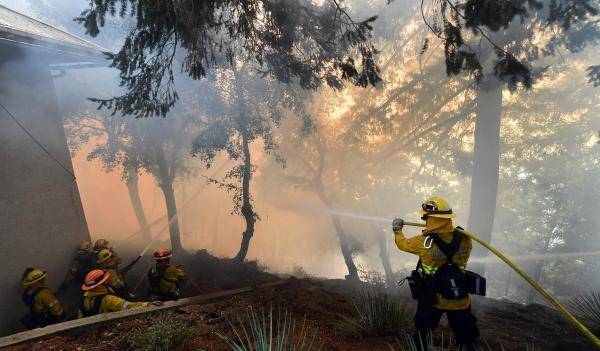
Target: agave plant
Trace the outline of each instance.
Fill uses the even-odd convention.
[[[317,328],[312,328],[308,326],[307,319],[305,316],[301,324],[297,324],[291,313],[286,309],[282,311],[279,309],[276,317],[273,313],[273,307],[269,308],[268,312],[263,308],[259,314],[250,306],[246,311],[244,319],[239,314],[235,323],[228,319],[230,325],[235,335],[234,339],[222,333],[218,332],[216,334],[227,343],[231,350],[238,351],[307,351],[320,350],[323,344],[318,341]]]
[[[345,327],[351,331],[358,334],[364,334],[372,336],[387,336],[400,335],[408,320],[404,304],[396,297],[383,293],[379,293],[363,292],[355,304],[355,309],[357,318],[350,318],[346,316],[342,316],[345,323]]]
[[[451,351],[463,351],[453,343],[453,339],[445,340],[443,333],[439,345],[435,345],[431,334],[427,334],[427,343],[426,347],[416,344],[412,337],[405,335],[404,342],[400,342],[396,337],[395,341],[395,345],[389,344],[388,343],[389,351],[418,351],[422,350]],[[501,343],[497,348],[492,348],[484,338],[479,344],[476,351],[505,351],[505,350]],[[524,351],[534,351],[533,344],[531,347],[526,345],[521,349]]]
[[[587,319],[594,324],[596,328],[600,328],[600,292],[591,292],[585,294],[579,295],[575,297],[571,300],[569,304],[575,313]]]

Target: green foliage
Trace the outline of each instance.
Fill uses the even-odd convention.
[[[570,302],[570,306],[576,314],[580,315],[584,317],[594,324],[595,328],[600,328],[600,292],[590,292],[590,293],[579,295],[573,298]]]
[[[194,1],[145,3],[134,0],[94,0],[76,21],[85,26],[87,34],[97,36],[107,20],[115,16],[135,18],[135,24],[125,39],[119,53],[108,55],[114,67],[121,71],[121,85],[127,88],[126,94],[110,99],[94,99],[102,106],[136,116],[165,115],[179,98],[175,85],[176,58],[182,58],[181,70],[195,80],[205,77],[213,66],[233,66],[237,60],[247,62],[259,69],[261,73],[285,83],[296,82],[306,89],[313,89],[325,84],[340,89],[346,80],[362,86],[379,82],[379,70],[375,63],[376,50],[369,42],[375,17],[355,22],[336,1],[318,5],[311,1],[286,0],[282,1],[253,0],[241,2],[225,0],[202,2],[201,6]],[[357,61],[348,55],[361,57]]]
[[[198,335],[197,330],[190,325],[189,322],[177,319],[175,313],[163,313],[149,317],[147,326],[134,328],[128,332],[127,342],[133,350],[154,351],[164,351],[173,350],[180,345],[187,341],[192,339]]]
[[[308,326],[306,316],[301,325],[297,325],[293,316],[287,309],[283,311],[279,309],[276,316],[273,313],[273,307],[269,308],[268,313],[263,308],[259,314],[251,307],[246,310],[246,314],[244,319],[238,315],[236,323],[229,322],[236,337],[232,338],[217,331],[217,335],[222,339],[235,351],[302,351],[321,350],[321,345],[318,340],[317,329]]]
[[[363,292],[355,304],[356,318],[350,318],[346,316],[341,316],[344,320],[344,326],[352,332],[359,335],[370,336],[388,336],[399,335],[409,323],[409,319],[405,307],[402,303],[399,298],[383,293]]]

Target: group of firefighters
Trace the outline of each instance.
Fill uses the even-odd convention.
[[[418,350],[427,350],[428,338],[437,326],[443,314],[447,314],[449,324],[453,331],[460,350],[476,351],[476,341],[479,336],[476,318],[471,311],[470,294],[484,295],[479,288],[480,283],[485,284],[484,278],[465,270],[472,248],[472,241],[453,226],[452,220],[455,216],[447,201],[435,196],[423,203],[421,213],[426,227],[422,234],[408,239],[402,232],[404,221],[398,218],[394,220],[392,228],[398,249],[420,256],[417,268],[408,279],[413,298],[419,301],[414,319],[415,329],[414,341]],[[131,302],[132,296],[125,286],[124,275],[136,261],[123,269],[119,269],[120,259],[114,250],[108,247],[108,241],[100,239],[91,249],[87,241],[81,244],[68,274],[59,291],[63,290],[73,282],[84,277],[82,286],[83,296],[78,312],[79,318],[97,314],[147,306],[179,298],[179,284],[185,276],[182,267],[170,265],[171,251],[163,248],[153,253],[157,265],[149,271],[149,302]],[[47,273],[38,269],[27,269],[23,275],[24,299],[30,310],[28,327],[38,327],[58,322],[65,317],[62,307],[53,293],[45,284]]]
[[[29,312],[20,320],[27,329],[42,327],[59,322],[66,319],[66,314],[56,295],[59,295],[74,283],[81,284],[82,296],[77,312],[77,318],[89,317],[98,314],[154,305],[160,306],[165,301],[180,299],[180,285],[185,279],[185,274],[182,266],[175,266],[170,263],[172,251],[163,247],[155,251],[153,257],[156,263],[148,272],[148,301],[136,301],[136,297],[127,287],[125,281],[125,275],[141,257],[141,256],[125,267],[121,268],[121,258],[105,239],[100,239],[95,242],[93,248],[90,242],[85,241],[80,244],[63,282],[60,286],[56,294],[47,286],[46,282],[48,275],[46,271],[38,268],[28,268],[24,271],[22,279],[23,291],[22,299]]]

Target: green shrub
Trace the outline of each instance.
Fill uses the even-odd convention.
[[[128,331],[126,341],[134,350],[153,351],[167,351],[172,350],[187,341],[192,339],[198,335],[197,330],[191,326],[185,321],[177,319],[175,313],[161,313],[147,317],[148,325],[145,327],[136,327]]]
[[[286,310],[277,312],[277,316],[274,316],[272,306],[267,313],[263,308],[260,314],[250,307],[246,311],[244,320],[239,314],[235,323],[229,320],[229,323],[236,337],[232,338],[219,332],[215,333],[222,339],[235,351],[305,351],[320,350],[323,345],[317,341],[317,329],[308,327],[306,316],[300,325],[296,324],[296,321],[291,313]]]
[[[350,331],[363,336],[392,336],[401,334],[406,326],[408,326],[408,318],[405,307],[399,298],[383,293],[379,293],[363,292],[355,304],[356,318],[343,317],[346,326]]]
[[[576,314],[581,316],[593,323],[595,328],[600,328],[600,293],[596,292],[589,292],[591,293],[584,294],[577,296],[571,300],[569,304],[575,313]]]

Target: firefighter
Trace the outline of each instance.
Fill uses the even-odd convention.
[[[71,283],[75,281],[79,284],[83,283],[85,277],[88,272],[93,269],[95,263],[95,259],[91,244],[88,240],[81,242],[71,263],[63,282],[58,290],[59,293],[65,290]]]
[[[24,303],[30,312],[21,319],[22,324],[28,329],[43,327],[59,322],[65,318],[65,313],[61,305],[54,294],[46,285],[47,272],[39,269],[27,268],[23,274],[22,283],[24,291],[22,297]]]
[[[419,256],[419,262],[416,269],[409,279],[412,296],[418,300],[417,310],[414,318],[415,330],[414,340],[417,347],[427,347],[427,337],[437,326],[443,314],[446,313],[450,325],[460,350],[471,351],[476,350],[476,339],[480,336],[476,318],[471,311],[471,304],[468,294],[467,280],[465,270],[472,248],[472,243],[471,239],[456,231],[451,220],[455,217],[447,201],[438,197],[432,197],[422,204],[421,216],[426,223],[426,227],[421,235],[410,238],[406,238],[402,232],[404,221],[398,218],[393,221],[393,228],[396,244],[399,249]]]
[[[106,248],[100,250],[97,254],[97,258],[96,265],[98,269],[104,270],[109,273],[109,277],[106,283],[113,291],[118,296],[122,298],[134,298],[129,293],[126,287],[125,281],[125,277],[122,271],[119,270],[119,266],[122,260],[113,250]]]
[[[154,302],[131,302],[117,296],[114,291],[107,283],[110,278],[110,272],[99,269],[95,269],[87,274],[82,289],[84,292],[82,300],[77,314],[79,318],[87,317],[99,314],[151,306],[149,305],[161,306],[162,302],[158,301]]]
[[[94,245],[93,250],[96,254],[103,249],[110,249],[112,250],[113,248],[109,246],[109,241],[105,239],[99,239],[95,241]]]
[[[180,298],[180,285],[183,281],[185,276],[183,266],[175,266],[170,264],[170,260],[172,256],[171,250],[165,248],[161,248],[154,252],[153,257],[157,264],[148,272],[149,292],[149,297],[151,301],[158,300],[162,301],[177,300]]]

